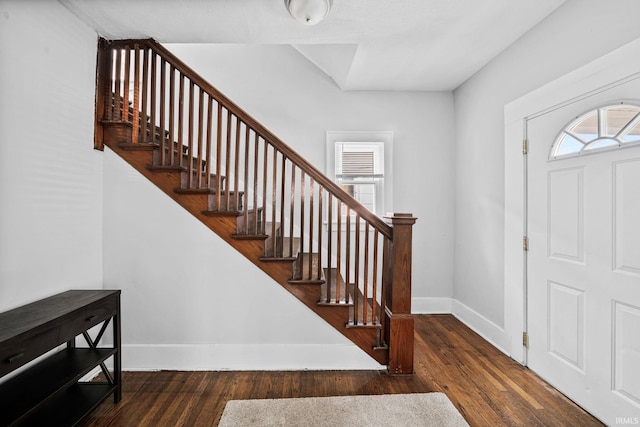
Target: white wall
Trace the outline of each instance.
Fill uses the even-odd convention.
[[[110,153],[105,153],[105,220],[104,224],[105,286],[116,285],[123,288],[123,316],[128,324],[123,337],[126,348],[124,366],[128,369],[359,369],[371,369],[379,366],[206,228]],[[419,218],[414,237],[414,295],[419,301],[433,297],[450,298],[452,277],[453,188],[452,155],[453,106],[451,93],[394,93],[372,92],[344,93],[296,51],[289,46],[210,46],[168,45],[175,54],[322,170],[325,166],[325,134],[327,130],[354,131],[394,131],[394,210],[413,213]]]
[[[0,312],[70,288],[102,288],[102,155],[93,150],[93,114],[97,34],[56,2],[38,2],[3,0],[0,4]]]
[[[455,91],[455,247],[454,296],[457,306],[454,313],[487,336],[502,348],[507,348],[507,337],[500,334],[504,326],[504,280],[505,173],[504,108],[507,103],[575,69],[640,36],[637,18],[640,14],[640,2],[633,0],[606,2],[598,0],[569,0]],[[522,142],[518,139],[513,141],[514,150],[519,150]]]

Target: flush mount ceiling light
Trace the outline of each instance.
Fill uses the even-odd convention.
[[[298,21],[306,25],[315,25],[327,16],[332,6],[332,0],[285,0],[285,5],[290,14]]]

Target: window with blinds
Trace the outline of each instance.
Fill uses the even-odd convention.
[[[382,212],[382,208],[384,185],[384,144],[379,142],[335,142],[335,170],[336,182],[341,185],[343,189],[357,200],[364,206],[374,213]]]

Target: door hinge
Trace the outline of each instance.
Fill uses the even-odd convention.
[[[522,150],[523,154],[528,154],[528,152],[529,144],[527,139],[524,139],[523,142]]]
[[[529,345],[529,341],[528,334],[527,332],[523,332],[523,336],[522,343],[523,346],[528,347]]]
[[[523,249],[526,251],[528,251],[529,244],[528,243],[528,238],[527,236],[523,236]]]

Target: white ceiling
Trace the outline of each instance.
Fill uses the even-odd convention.
[[[419,90],[434,91],[453,90],[565,1],[564,0],[334,0],[333,9],[324,21],[313,27],[304,26],[293,19],[286,10],[282,0],[57,0],[104,37],[111,39],[134,38],[151,38],[166,43],[290,44],[333,79],[343,90]]]

